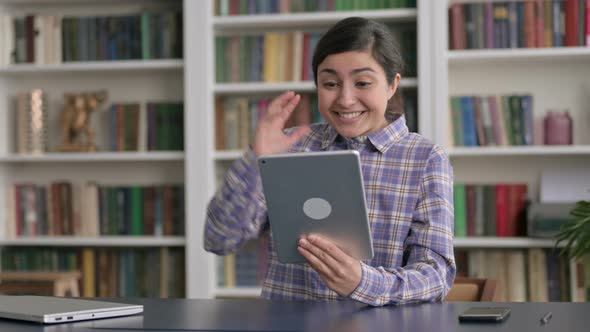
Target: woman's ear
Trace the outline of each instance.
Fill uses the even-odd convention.
[[[388,99],[391,99],[397,90],[399,86],[401,79],[401,75],[398,73],[397,72],[392,83],[388,88],[389,90],[389,95]]]
[[[393,82],[390,87],[391,91],[391,96],[390,94],[389,98],[393,97],[393,96],[397,90],[397,89],[402,78],[402,77],[398,72],[393,79]]]

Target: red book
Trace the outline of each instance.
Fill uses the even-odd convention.
[[[35,63],[35,44],[36,34],[34,26],[34,16],[28,14],[25,18],[26,40],[26,58],[28,63]]]
[[[302,72],[301,77],[302,81],[305,81],[313,79],[309,76],[309,69],[311,66],[311,52],[310,48],[311,40],[311,34],[309,33],[305,33],[303,37],[303,55]]]
[[[527,198],[528,191],[527,184],[515,184],[510,186],[509,201],[509,209],[510,213],[509,226],[508,230],[509,232],[509,236],[524,236],[526,233],[526,222],[525,218],[526,214]]]
[[[467,38],[466,34],[465,17],[464,8],[463,4],[452,4],[450,10],[451,34],[451,49],[461,50],[466,48],[466,42]]]
[[[143,193],[144,206],[143,204],[144,211],[144,235],[155,235],[155,189],[152,185],[144,188]]]
[[[163,203],[164,215],[163,234],[167,236],[174,235],[173,212],[173,188],[169,185],[164,185],[163,188]]]
[[[508,211],[509,197],[509,185],[503,184],[497,184],[496,187],[496,235],[499,237],[504,237],[508,236],[509,210]]]
[[[586,0],[586,42],[586,46],[590,46],[590,0]]]
[[[535,19],[536,29],[535,33],[536,37],[536,47],[545,47],[545,30],[544,32],[545,24],[544,19],[545,15],[544,10],[544,4],[543,0],[535,0]]]
[[[16,223],[16,235],[19,236],[23,236],[23,209],[21,208],[22,204],[21,200],[22,196],[22,185],[16,184],[14,185],[15,189],[15,205],[13,208],[15,209]]]
[[[565,46],[578,46],[578,36],[579,14],[579,0],[566,0],[565,17],[565,25],[566,30],[565,37]]]
[[[535,9],[535,3],[528,1],[524,3],[525,19],[524,25],[525,31],[525,46],[528,48],[535,48],[537,40],[536,36],[536,32],[537,28],[535,18],[536,20]]]
[[[49,235],[64,235],[63,231],[62,210],[62,201],[60,187],[60,183],[51,183],[52,204],[52,208],[54,216],[53,220],[54,224],[53,227],[54,233]]]

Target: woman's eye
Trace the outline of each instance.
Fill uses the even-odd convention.
[[[371,85],[371,82],[365,81],[360,81],[356,83],[357,86],[363,88],[363,87],[367,87]]]
[[[323,86],[327,88],[332,88],[337,86],[337,83],[335,82],[325,82],[324,81]]]

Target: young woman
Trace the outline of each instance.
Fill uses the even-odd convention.
[[[403,116],[393,111],[393,100],[401,79],[402,59],[387,27],[371,20],[352,17],[338,22],[318,42],[312,62],[320,112],[327,122],[285,130],[284,125],[301,98],[293,92],[284,93],[271,102],[266,117],[259,121],[253,146],[229,170],[223,183],[209,204],[204,236],[206,250],[222,255],[236,251],[247,241],[260,235],[268,229],[267,211],[256,160],[259,155],[289,152],[356,149],[360,152],[366,197],[375,254],[373,259],[365,261],[355,260],[325,238],[313,234],[299,240],[298,249],[309,264],[279,264],[271,242],[268,268],[262,290],[263,297],[274,299],[353,299],[373,306],[440,300],[444,298],[452,285],[456,270],[453,249],[453,233],[454,225],[452,168],[443,149],[417,134],[409,132]]]

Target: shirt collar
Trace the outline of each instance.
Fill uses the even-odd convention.
[[[368,140],[376,149],[382,153],[384,153],[395,143],[407,135],[409,131],[405,121],[405,116],[401,116],[384,128],[367,136]],[[332,126],[326,125],[323,135],[322,142],[322,149],[327,149],[340,135]],[[366,137],[358,137],[351,140],[356,140],[364,141]],[[343,137],[341,138],[345,140],[350,140]]]

